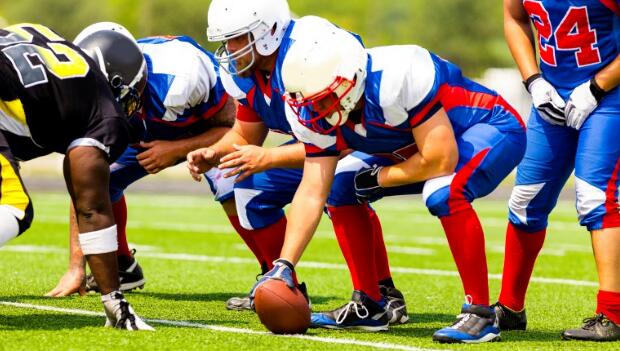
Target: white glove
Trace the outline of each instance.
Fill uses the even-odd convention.
[[[137,330],[141,330],[154,331],[154,329],[143,321],[124,298],[123,294],[118,290],[106,295],[102,295],[102,301],[107,318],[106,319],[105,327],[113,327],[132,331]]]
[[[566,105],[565,102],[552,85],[539,75],[527,79],[529,83],[525,86],[530,93],[535,107],[539,112],[540,116],[546,121],[551,124],[564,126],[566,122],[564,111]]]
[[[590,87],[592,82],[588,81],[576,87],[571,94],[565,109],[566,121],[566,125],[577,130],[579,130],[587,118],[598,105],[597,99],[593,94]]]

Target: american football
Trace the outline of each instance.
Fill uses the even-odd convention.
[[[280,280],[269,280],[256,289],[254,300],[254,306],[257,314],[261,322],[267,329],[276,334],[296,334],[305,333],[310,325],[310,310],[308,302],[299,289],[295,288],[289,288],[286,283]]]

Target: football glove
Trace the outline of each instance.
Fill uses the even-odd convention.
[[[535,74],[526,80],[524,83],[528,92],[531,94],[533,103],[542,118],[548,123],[556,125],[565,125],[566,119],[564,109],[566,104],[562,97],[557,93],[556,89],[539,74]]]
[[[567,126],[579,130],[585,121],[592,112],[597,107],[605,92],[599,87],[593,79],[592,80],[584,83],[576,87],[571,94],[565,109],[566,121]]]
[[[360,204],[377,200],[382,197],[382,192],[383,188],[378,184],[378,177],[379,173],[383,167],[375,165],[374,164],[372,168],[365,168],[358,170],[354,178],[354,184],[357,200]]]
[[[271,279],[275,279],[284,281],[287,285],[291,289],[295,288],[295,284],[293,280],[294,266],[292,263],[285,259],[280,258],[273,262],[274,266],[271,270],[264,274],[254,285],[251,290],[249,294],[252,306],[254,303],[254,298],[257,288],[263,284],[267,281]]]
[[[105,312],[107,317],[106,320],[105,327],[111,327],[133,331],[140,330],[154,331],[154,329],[143,321],[135,312],[128,302],[124,299],[124,295],[119,291],[114,291],[101,297]]]

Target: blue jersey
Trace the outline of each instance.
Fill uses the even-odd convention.
[[[563,98],[567,99],[574,88],[584,82],[589,80],[599,71],[615,59],[620,52],[620,0],[524,0],[523,5],[537,30],[540,56],[540,67],[544,78],[554,86]],[[616,96],[620,99],[620,94]]]
[[[335,26],[323,18],[312,16],[307,16],[290,22],[284,35],[278,52],[275,65],[268,77],[264,77],[261,73],[257,72],[252,76],[244,78],[237,75],[233,76],[222,71],[222,80],[228,94],[238,100],[240,104],[237,116],[239,120],[250,122],[262,122],[272,131],[293,135],[292,128],[286,117],[285,106],[282,96],[284,89],[281,74],[282,65],[289,48],[299,33],[313,30],[318,26]],[[360,41],[362,40],[357,35],[353,34]]]
[[[292,111],[286,114],[293,126],[298,139],[305,143],[308,156],[335,155],[342,150],[349,148],[372,154],[391,154],[402,160],[411,156],[416,150],[412,130],[430,118],[442,107],[447,113],[457,138],[475,124],[490,124],[502,132],[523,131],[523,123],[517,113],[495,92],[462,76],[461,71],[457,66],[418,46],[408,45],[381,47],[368,50],[369,56],[361,116],[357,122],[351,116],[346,124],[327,135],[317,133],[303,126]]]
[[[205,121],[219,111],[224,105],[228,97],[219,77],[219,67],[212,54],[208,52],[192,39],[186,36],[164,36],[162,37],[151,37],[138,40],[146,60],[148,72],[147,85],[143,94],[144,105],[139,114],[146,128],[143,137],[145,141],[161,139],[168,140],[181,138],[202,133],[207,129]]]

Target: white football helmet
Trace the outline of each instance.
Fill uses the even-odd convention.
[[[306,31],[295,37],[293,43],[288,50],[282,66],[282,76],[285,92],[285,99],[297,115],[301,123],[314,131],[325,134],[344,124],[348,118],[348,114],[353,110],[364,93],[365,81],[367,74],[368,55],[362,43],[352,34],[335,26],[320,26],[311,31]],[[327,124],[321,121],[325,120]]]
[[[216,52],[216,57],[224,70],[231,74],[238,74],[249,69],[254,64],[255,58],[253,48],[254,46],[259,55],[266,56],[273,54],[279,47],[285,32],[291,20],[290,12],[287,0],[213,0],[209,6],[207,36],[209,41],[214,42],[223,42]],[[241,49],[234,52],[228,52],[225,41],[246,35],[248,39],[248,45]],[[250,64],[241,68],[235,67],[235,59],[248,54],[252,55]]]

